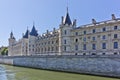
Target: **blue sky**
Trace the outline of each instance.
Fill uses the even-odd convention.
[[[68,4],[69,9],[69,13],[71,17],[71,20],[76,19],[77,19],[77,26],[78,26],[91,23],[91,19],[95,17],[96,21],[102,21],[111,19],[111,14],[115,13],[116,17],[120,17],[120,0],[0,0],[0,46],[5,45],[3,46],[7,46],[8,44],[8,40],[10,32],[13,31],[14,35],[18,41],[22,36],[22,33],[26,33],[25,32],[27,28],[28,27],[30,31],[33,25],[33,20],[35,23],[35,25],[39,33],[40,34],[44,33],[48,28],[48,30],[52,30],[54,27],[57,28],[58,28],[61,21],[61,16],[65,16],[66,12],[66,8]]]

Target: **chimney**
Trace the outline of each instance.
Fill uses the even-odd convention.
[[[96,24],[96,20],[94,19],[92,19],[92,23],[95,24]]]
[[[61,20],[61,24],[63,24],[64,18],[62,15]]]
[[[73,22],[73,26],[76,27],[76,20],[77,22],[76,18]]]
[[[57,29],[53,28],[53,32],[55,32],[55,30]]]
[[[116,18],[114,14],[112,14],[112,20],[115,20]]]

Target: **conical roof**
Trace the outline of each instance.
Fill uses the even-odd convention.
[[[14,35],[13,37],[13,32],[10,33],[10,38],[13,39],[15,39]]]
[[[68,11],[64,19],[64,22],[62,23],[67,24],[69,25],[72,24],[70,17]]]
[[[24,36],[22,37],[24,38],[28,38],[29,34],[29,31],[28,28]]]
[[[37,29],[36,31],[34,24],[33,27],[30,33],[31,36],[38,36]]]

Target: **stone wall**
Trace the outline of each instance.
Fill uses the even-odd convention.
[[[12,58],[4,57],[0,57],[0,63],[2,64],[6,64],[13,65],[13,58],[11,57]]]
[[[18,66],[28,67],[44,69],[55,70],[64,71],[80,73],[90,74],[106,76],[119,77],[120,77],[120,56],[29,56],[27,57],[14,57],[13,60],[13,65]]]

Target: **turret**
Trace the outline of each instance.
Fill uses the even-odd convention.
[[[31,42],[28,44],[34,46],[32,47],[28,47],[32,50],[30,52],[29,50],[29,55],[32,55],[36,53],[36,45],[35,47],[36,41],[35,43],[37,36],[38,38],[38,33],[36,29],[35,28],[34,24],[33,23],[33,27],[29,35],[29,41],[27,42]]]
[[[66,53],[70,52],[71,50],[71,45],[70,47],[71,41],[71,36],[70,38],[71,34],[71,30],[76,26],[76,19],[72,24],[72,22],[69,15],[68,9],[67,7],[67,12],[64,18],[63,16],[62,19],[60,26],[59,33],[59,51],[60,55]],[[74,23],[74,27],[73,25]]]
[[[15,38],[13,34],[13,32],[11,32],[10,35],[9,41],[9,45],[10,45],[14,44],[15,40]]]
[[[23,38],[28,38],[29,36],[29,30],[27,28],[25,35],[23,35]]]
[[[14,35],[13,37],[13,32],[11,32],[10,35],[10,39],[15,39]]]

